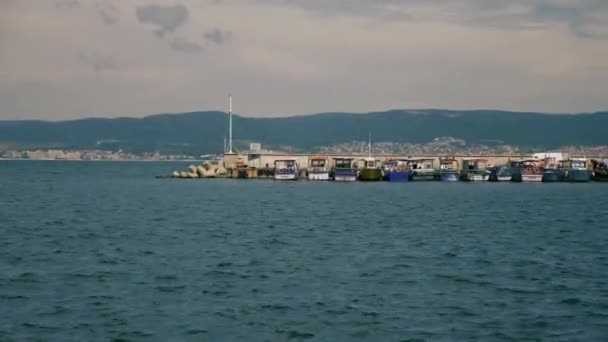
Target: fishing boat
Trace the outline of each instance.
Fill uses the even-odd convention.
[[[391,182],[407,182],[411,180],[412,173],[411,169],[406,160],[394,159],[389,159],[384,162],[383,167],[385,179]]]
[[[313,156],[309,158],[307,172],[307,176],[308,180],[320,180],[325,181],[330,180],[330,167],[329,158],[322,156]]]
[[[587,166],[587,158],[570,158],[561,162],[561,171],[562,169],[561,177],[562,181],[569,182],[587,182],[591,180],[591,172]]]
[[[299,171],[297,160],[292,158],[281,159],[275,160],[274,166],[275,164],[274,179],[277,180],[297,180]]]
[[[538,160],[533,159],[521,160],[521,182],[543,182],[543,176],[542,169]]]
[[[357,170],[353,167],[352,162],[353,164],[353,158],[333,158],[334,162],[334,166],[331,172],[331,178],[335,181],[357,181]]]
[[[453,157],[440,157],[440,169],[439,176],[441,181],[459,181],[459,177],[458,164],[457,160]]]
[[[608,181],[608,163],[604,160],[605,161],[600,161],[592,159],[590,162],[591,162],[593,172],[592,179],[593,181],[604,182]]]
[[[412,170],[412,175],[411,179],[414,181],[431,181],[436,180],[437,170],[433,166],[434,159],[424,158],[420,158],[418,159],[410,159],[408,162]]]
[[[513,179],[513,168],[512,163],[508,163],[505,165],[503,165],[495,167],[492,171],[491,180],[501,182],[511,182]]]
[[[382,180],[382,171],[380,167],[379,168],[380,163],[374,158],[369,157],[363,159],[363,168],[359,170],[359,181],[378,181]]]
[[[490,172],[487,168],[487,160],[483,159],[463,159],[463,167],[461,173],[461,179],[465,181],[470,181],[481,182],[488,181],[490,176]]]
[[[542,182],[560,182],[561,178],[561,169],[559,168],[559,164],[558,160],[554,157],[546,157],[543,162],[542,177]]]
[[[363,159],[363,168],[359,172],[359,181],[378,181],[382,180],[382,170],[379,163],[376,159],[371,156],[371,133],[369,134],[368,149],[368,157]]]

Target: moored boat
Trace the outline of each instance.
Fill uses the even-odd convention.
[[[313,156],[309,158],[307,172],[307,180],[318,180],[325,181],[330,180],[330,170],[329,159],[324,156]]]
[[[297,180],[299,171],[297,162],[295,159],[287,158],[285,159],[281,159],[275,160],[275,165],[274,180]]]
[[[591,172],[587,166],[587,158],[570,158],[561,162],[561,171],[562,169],[561,177],[562,181],[569,182],[589,182],[591,179]]]
[[[542,181],[545,182],[561,182],[561,171],[558,165],[559,165],[557,159],[553,157],[547,157],[544,159],[544,163],[542,171],[542,176],[543,174]]]
[[[353,158],[333,158],[334,162],[334,166],[331,172],[331,178],[335,181],[357,181],[357,170],[353,167],[352,162],[353,164]]]
[[[439,177],[441,181],[459,181],[458,163],[456,159],[452,157],[440,157],[440,166]]]
[[[489,180],[490,172],[487,168],[487,159],[463,159],[463,167],[461,173],[461,179],[465,181],[484,182]]]
[[[382,180],[382,171],[379,166],[379,162],[374,158],[363,158],[363,168],[359,172],[359,181],[378,181]]]
[[[432,181],[437,179],[437,170],[433,167],[434,159],[424,158],[420,158],[416,159],[410,159],[408,162],[412,170],[411,180],[416,181]]]
[[[539,164],[539,160],[530,159],[521,161],[521,182],[543,182],[543,175],[542,170]]]
[[[408,164],[406,160],[402,160],[388,159],[383,163],[383,168],[385,179],[391,182],[406,182],[410,181],[412,174],[411,169]]]
[[[504,182],[509,182],[513,180],[513,169],[511,165],[507,164],[508,165],[503,165],[493,168],[495,169],[491,172],[494,173],[492,175],[493,181]]]
[[[608,165],[606,161],[599,161],[592,159],[591,162],[593,172],[592,179],[594,181],[603,182],[607,182],[608,180]]]

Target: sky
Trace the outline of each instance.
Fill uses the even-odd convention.
[[[99,117],[134,116],[202,110],[227,110],[229,92],[234,96],[234,112],[248,116],[281,116],[336,111],[363,112],[401,108],[494,109],[564,113],[608,110],[608,0],[181,0],[0,0],[0,120],[25,119],[60,120],[94,116]]]

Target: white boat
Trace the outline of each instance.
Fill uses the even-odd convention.
[[[487,160],[483,159],[463,159],[462,180],[468,181],[481,182],[485,182],[489,180],[491,172],[487,168]]]
[[[330,167],[329,158],[322,156],[314,156],[309,158],[308,166],[307,171],[307,176],[308,180],[326,181],[330,180]]]
[[[521,163],[521,182],[543,182],[543,173],[538,161],[533,159],[528,160],[523,160]]]
[[[275,165],[274,180],[296,180],[298,177],[298,171],[299,173],[298,165],[296,159],[288,158],[284,158],[286,159],[281,159],[275,160]]]

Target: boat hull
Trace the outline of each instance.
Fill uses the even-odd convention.
[[[275,180],[296,180],[297,178],[297,174],[293,173],[283,173],[279,174],[275,174],[274,177]]]
[[[459,181],[459,176],[458,172],[451,172],[447,171],[449,172],[441,172],[440,175],[440,180],[444,182],[454,182]]]
[[[506,176],[497,176],[496,179],[497,181],[502,182],[511,182],[513,177],[510,175]]]
[[[592,180],[598,182],[608,182],[608,171],[602,170],[597,170],[599,171],[594,171],[594,172],[592,176]]]
[[[345,182],[349,182],[356,181],[357,179],[357,172],[355,169],[347,168],[336,168],[332,170],[332,174],[331,177],[334,181]]]
[[[469,172],[464,175],[464,180],[474,182],[487,182],[489,179],[489,173],[488,173]]]
[[[432,172],[425,172],[413,171],[412,176],[413,177],[411,177],[413,181],[432,181],[436,180],[436,173]]]
[[[521,180],[523,182],[542,182],[543,180],[543,175],[541,174],[532,174],[522,173]]]
[[[411,176],[411,172],[409,171],[389,171],[387,174],[387,180],[390,182],[406,182],[410,181]]]
[[[560,172],[557,170],[545,170],[543,173],[543,177],[542,181],[545,182],[560,182],[561,180]]]
[[[319,181],[326,181],[330,180],[330,177],[329,172],[309,172],[307,178],[308,180]]]
[[[380,181],[382,177],[382,173],[380,169],[362,169],[359,174],[359,180],[362,181]]]
[[[591,173],[589,170],[575,169],[567,169],[569,170],[565,170],[562,176],[562,180],[566,182],[589,182],[591,179]]]

